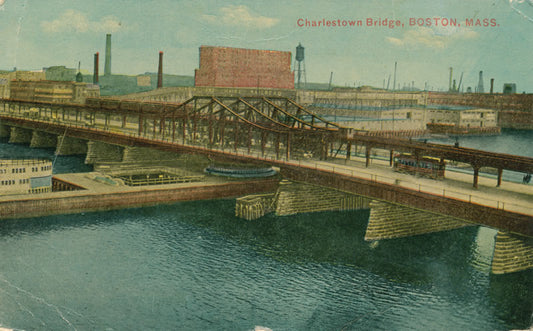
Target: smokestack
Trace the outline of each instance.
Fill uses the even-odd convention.
[[[111,75],[111,34],[107,34],[106,37],[106,47],[105,60],[104,75],[107,76]]]
[[[162,88],[163,86],[163,53],[161,50],[159,53],[159,60],[158,73],[158,77],[157,88]]]
[[[452,92],[452,83],[453,73],[453,69],[451,66],[449,69],[450,73],[449,78],[449,90],[447,91]]]
[[[490,94],[493,94],[494,80],[494,78],[491,78],[490,83],[491,84],[490,87]]]
[[[394,75],[393,87],[393,91],[396,90],[396,76],[397,66],[397,62],[395,62]]]
[[[98,84],[99,80],[98,81],[99,71],[98,73],[99,67],[99,54],[98,52],[94,54],[94,65],[93,80],[93,84]]]
[[[479,93],[484,93],[483,78],[483,71],[480,71],[479,74],[479,79],[477,91]]]

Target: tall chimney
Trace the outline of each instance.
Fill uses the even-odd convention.
[[[494,80],[494,78],[491,78],[490,83],[491,84],[490,87],[490,94],[493,94]]]
[[[111,75],[111,34],[107,34],[106,37],[106,47],[105,60],[104,75],[107,76]]]
[[[99,71],[98,73],[99,67],[99,54],[98,52],[94,54],[94,65],[93,80],[93,84],[98,84],[99,80],[98,82]]]
[[[479,74],[479,79],[477,91],[479,93],[484,93],[483,78],[483,71],[480,71]]]
[[[159,60],[158,73],[158,77],[157,88],[162,88],[163,86],[163,53],[161,50],[159,53]]]
[[[452,92],[452,85],[453,73],[453,69],[451,66],[449,69],[450,72],[449,77],[449,90],[447,91]]]

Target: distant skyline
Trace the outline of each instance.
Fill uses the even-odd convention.
[[[457,85],[462,74],[462,86],[475,88],[478,83],[479,71],[483,71],[485,93],[490,90],[490,78],[495,78],[495,92],[501,92],[504,83],[516,83],[518,92],[533,93],[533,0],[519,0],[425,1],[419,0],[359,1],[350,0],[330,2],[314,0],[283,2],[277,0],[263,1],[116,0],[112,1],[48,0],[0,0],[0,70],[39,70],[45,67],[61,65],[76,69],[80,60],[82,71],[93,72],[93,53],[100,52],[100,72],[103,73],[106,33],[112,34],[112,73],[132,75],[157,71],[158,51],[164,51],[164,73],[193,76],[198,64],[199,46],[204,45],[291,51],[294,60],[296,46],[300,43],[305,47],[305,68],[308,82],[328,83],[332,71],[334,84],[340,86],[372,85],[376,87],[393,86],[394,62],[398,63],[396,81],[400,88],[406,85],[447,91],[451,66]]]

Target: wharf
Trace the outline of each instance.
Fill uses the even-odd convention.
[[[269,192],[273,192],[278,188],[279,179],[262,179],[236,180],[207,176],[201,181],[195,182],[140,186],[112,185],[103,181],[94,180],[102,175],[98,173],[73,173],[53,175],[56,180],[84,188],[80,190],[65,191],[26,195],[8,195],[0,196],[0,219],[38,217],[61,214],[66,214],[148,206],[181,201],[206,200],[221,198],[235,198],[243,195]]]

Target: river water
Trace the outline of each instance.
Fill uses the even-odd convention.
[[[370,211],[330,212],[278,217],[271,215],[255,221],[245,221],[234,217],[234,199],[181,203],[147,208],[0,221],[0,325],[25,330],[250,330],[259,325],[277,330],[505,330],[530,327],[533,307],[533,271],[496,276],[488,274],[495,230],[471,227],[439,233],[370,243],[363,240]],[[0,157],[53,157],[53,150],[34,149],[1,141]],[[89,171],[82,157],[60,157],[55,162],[56,172]],[[523,143],[528,146],[531,133],[525,131]]]

